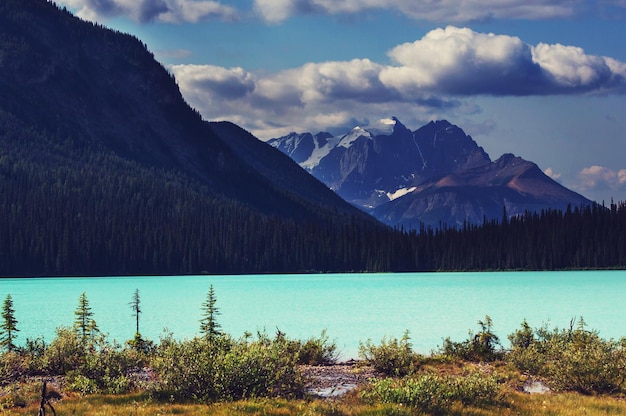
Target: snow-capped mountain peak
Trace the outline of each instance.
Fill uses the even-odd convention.
[[[372,134],[367,130],[359,126],[356,126],[348,133],[342,136],[341,137],[339,142],[336,146],[348,148],[358,139],[362,137],[369,138],[367,139],[372,139]]]
[[[395,116],[364,123],[341,135],[333,136],[328,133],[324,141],[305,133],[295,141],[289,136],[274,140],[273,145],[289,155],[314,176],[352,204],[372,211],[377,218],[391,225],[403,224],[410,228],[419,226],[420,222],[437,225],[442,222],[454,225],[482,221],[486,218],[500,218],[504,205],[511,215],[522,212],[526,209],[559,208],[569,204],[578,206],[587,202],[585,198],[561,187],[543,175],[539,169],[529,170],[522,159],[510,161],[506,154],[500,161],[492,162],[487,153],[459,127],[445,120],[433,121],[414,131],[408,130]]]

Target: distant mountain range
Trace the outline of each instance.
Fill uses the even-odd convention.
[[[564,187],[547,176],[533,163],[507,153],[493,162],[483,149],[460,128],[444,120],[431,122],[414,131],[409,130],[396,117],[381,120],[377,126],[364,128],[357,126],[345,134],[334,136],[328,133],[292,133],[286,136],[269,140],[268,143],[288,155],[301,166],[347,201],[361,208],[386,224],[417,230],[422,225],[437,227],[441,225],[459,226],[465,223],[482,223],[484,219],[500,219],[503,215],[512,216],[528,211],[539,211],[543,209],[564,209],[569,205],[576,207],[593,203],[582,196]]]

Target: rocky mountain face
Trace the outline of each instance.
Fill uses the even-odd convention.
[[[510,216],[548,208],[563,209],[569,204],[577,206],[592,203],[582,196],[565,188],[544,174],[535,164],[509,154],[504,155],[495,161],[469,136],[460,128],[444,120],[431,122],[415,131],[411,131],[395,118],[381,120],[380,127],[368,128],[356,127],[346,134],[334,136],[327,133],[301,134],[293,133],[267,142],[288,155],[301,166],[349,202],[371,213],[384,223],[417,230],[421,225],[437,227],[442,224],[458,226],[464,223],[482,223],[484,219],[500,219],[505,211]]]

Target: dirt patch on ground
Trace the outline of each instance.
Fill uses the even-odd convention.
[[[367,366],[355,361],[350,362],[340,363],[324,366],[303,366],[302,369],[303,374],[308,381],[306,387],[306,393],[323,398],[337,398],[369,382],[370,379],[380,377],[371,366]]]

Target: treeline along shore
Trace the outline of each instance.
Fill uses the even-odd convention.
[[[626,206],[624,202],[571,208],[564,211],[546,210],[510,218],[504,213],[501,221],[486,221],[480,225],[464,224],[458,227],[423,227],[417,230],[392,229],[363,218],[327,215],[311,220],[302,220],[249,210],[244,206],[227,200],[208,197],[202,185],[186,186],[175,176],[165,178],[167,184],[165,193],[154,175],[137,167],[137,175],[120,182],[109,180],[112,176],[105,171],[82,175],[77,169],[32,181],[27,178],[37,174],[36,170],[24,175],[29,166],[12,166],[0,196],[0,276],[48,276],[228,274],[265,273],[449,271],[603,269],[626,267]],[[0,175],[7,171],[0,157]],[[95,160],[94,166],[106,166]]]

